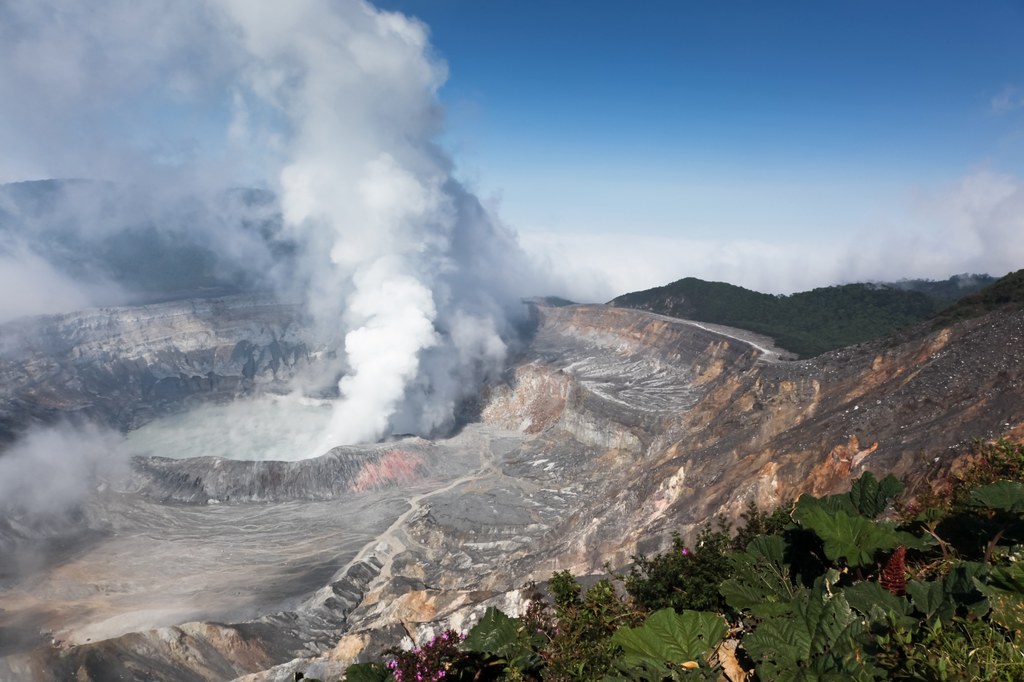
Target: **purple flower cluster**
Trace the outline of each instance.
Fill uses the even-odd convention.
[[[436,682],[445,679],[451,668],[467,656],[457,646],[466,636],[451,630],[447,630],[426,644],[411,651],[393,651],[394,657],[386,664],[396,682]]]

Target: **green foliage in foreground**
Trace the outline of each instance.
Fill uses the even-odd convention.
[[[680,614],[669,607],[650,614],[642,626],[634,628],[624,627],[615,631],[611,638],[612,644],[617,646],[622,655],[615,661],[615,667],[625,679],[636,679],[634,672],[644,670],[655,680],[671,679],[681,673],[691,679],[700,675],[699,670],[713,675],[715,671],[705,664],[706,659],[726,636],[728,628],[725,618],[713,613],[684,610]]]
[[[636,557],[636,567],[622,579],[627,595],[608,578],[584,590],[569,572],[555,573],[549,585],[551,601],[537,597],[519,619],[492,609],[465,636],[450,631],[412,651],[389,651],[386,662],[351,666],[345,680],[369,682],[454,679],[459,680],[645,681],[742,679],[772,681],[853,680],[1024,680],[1024,487],[1016,463],[1024,462],[1021,447],[1002,442],[981,447],[972,469],[959,475],[957,488],[935,505],[894,510],[903,486],[891,476],[880,481],[868,473],[854,483],[849,493],[819,498],[803,495],[790,513],[747,511],[746,526],[731,538],[724,527],[703,530],[692,550],[676,535],[671,551],[655,557]],[[992,475],[1009,471],[1013,480]]]

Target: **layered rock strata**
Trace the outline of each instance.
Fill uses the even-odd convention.
[[[75,313],[27,318],[0,325],[0,441],[11,441],[28,426],[76,416],[125,429],[134,428],[157,415],[180,408],[190,400],[228,399],[262,386],[286,382],[329,353],[311,340],[299,307],[261,294],[212,299],[177,301],[134,307],[98,309]]]

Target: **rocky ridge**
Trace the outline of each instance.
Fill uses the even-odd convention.
[[[298,305],[279,302],[269,295],[247,295],[212,299],[167,302],[142,306],[98,309],[74,313],[26,318],[0,325],[0,440],[10,441],[27,426],[76,415],[123,429],[133,428],[168,410],[179,409],[189,400],[229,399],[262,386],[282,385],[326,357],[325,347],[312,341]]]

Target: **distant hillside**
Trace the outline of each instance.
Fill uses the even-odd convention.
[[[641,309],[671,316],[727,325],[749,330],[772,337],[778,345],[803,357],[809,357],[842,347],[887,335],[899,329],[928,319],[961,295],[973,293],[995,279],[987,275],[959,275],[944,281],[906,280],[895,283],[851,284],[821,288],[785,296],[779,296],[761,293],[730,284],[686,278],[662,287],[626,294],[610,301],[611,305]]]
[[[952,276],[946,280],[935,280],[907,279],[889,283],[882,283],[883,286],[921,292],[933,299],[939,308],[948,307],[962,298],[995,283],[998,278],[985,274],[965,274]]]
[[[981,290],[964,297],[951,306],[940,312],[935,318],[937,325],[947,325],[960,320],[978,316],[1002,308],[1020,309],[1024,308],[1024,270],[1020,270],[1008,274]]]

